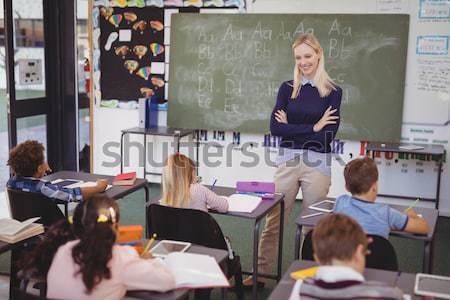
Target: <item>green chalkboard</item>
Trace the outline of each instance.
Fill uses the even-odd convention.
[[[335,82],[343,89],[341,112],[341,125],[337,137],[354,140],[373,140],[394,141],[400,139],[402,118],[409,21],[409,15],[353,14],[177,14],[172,16],[170,57],[168,126],[196,129],[208,129],[254,133],[268,133],[270,115],[275,103],[278,89],[282,82],[293,78],[294,61],[291,46],[296,36],[308,32],[314,32],[324,48],[326,69]]]

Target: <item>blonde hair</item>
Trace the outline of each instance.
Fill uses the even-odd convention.
[[[173,207],[186,208],[189,206],[190,196],[190,186],[194,181],[194,172],[196,168],[194,162],[183,154],[176,153],[168,157],[162,172],[162,183],[163,193],[162,204]]]
[[[312,34],[307,33],[300,36],[295,40],[292,46],[293,51],[298,45],[305,44],[311,47],[316,53],[320,55],[318,64],[316,72],[313,79],[314,83],[317,88],[319,93],[322,98],[328,96],[332,90],[336,90],[335,84],[329,76],[325,69],[324,57],[323,50],[319,42],[316,37]],[[292,99],[295,99],[298,95],[301,88],[302,75],[296,64],[294,70],[294,75],[293,90],[291,96]]]

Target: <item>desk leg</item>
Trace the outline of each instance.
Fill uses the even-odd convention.
[[[424,244],[423,264],[423,272],[431,274],[432,272],[432,266],[433,262],[432,258],[433,254],[433,245],[432,241],[425,241]]]
[[[176,135],[175,138],[175,145],[176,153],[179,153],[180,149],[180,135]]]
[[[281,209],[280,218],[279,237],[278,257],[277,272],[277,281],[279,281],[280,280],[282,275],[281,271],[282,265],[283,243],[283,239],[284,219],[284,200],[281,200],[280,203],[280,211]]]
[[[440,161],[439,159],[438,170],[437,187],[436,193],[436,197],[435,208],[438,209],[439,209],[440,191],[440,185],[442,169],[442,159],[443,161],[442,155]]]
[[[199,173],[199,149],[200,145],[199,136],[197,136],[196,139],[196,168],[197,166],[196,170],[197,174],[196,174],[198,177]],[[195,136],[195,130],[194,132],[194,138]]]
[[[123,132],[122,131],[120,142],[120,158],[121,156],[120,165],[120,173],[123,173],[123,158],[124,160],[123,155],[124,157],[123,150],[123,142],[125,133]]]
[[[149,188],[147,183],[144,187],[145,195],[145,237],[148,238],[149,238],[148,227],[148,207],[150,204],[150,200],[149,195],[150,197],[150,193]]]
[[[146,169],[147,150],[147,143],[146,134],[144,134],[144,144],[143,165],[144,163],[143,169],[144,173],[143,174],[143,178],[146,179],[147,172]]]
[[[294,255],[294,259],[297,260],[299,259],[300,244],[301,240],[302,230],[302,225],[297,225],[295,239]]]
[[[257,298],[257,288],[258,264],[258,256],[259,236],[259,232],[261,219],[255,221],[254,231],[253,250],[253,273],[252,277],[253,281],[252,295],[252,299],[256,300]]]
[[[16,247],[15,249],[11,250],[10,269],[10,284],[9,299],[14,299],[14,295],[13,293],[14,289],[18,289],[20,286],[20,282],[18,278],[17,277],[17,272],[18,272],[17,268],[17,264],[19,257],[21,253],[20,248],[22,247]]]

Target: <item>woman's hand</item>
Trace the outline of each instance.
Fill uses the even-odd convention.
[[[337,109],[332,109],[332,107],[330,105],[324,113],[321,119],[313,126],[313,130],[314,132],[318,132],[323,129],[326,125],[335,124],[339,118],[338,116],[333,116],[331,115],[337,111]]]
[[[275,118],[279,123],[288,124],[287,116],[286,112],[282,110],[278,110],[275,114]]]

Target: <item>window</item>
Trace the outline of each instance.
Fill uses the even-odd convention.
[[[15,19],[15,29],[16,47],[37,47],[41,48],[44,47],[44,34],[43,21],[40,19]]]

